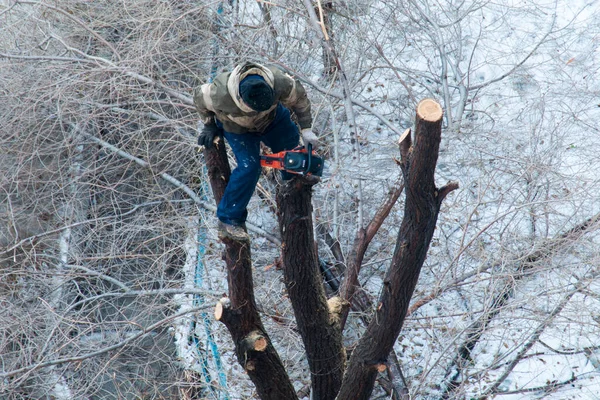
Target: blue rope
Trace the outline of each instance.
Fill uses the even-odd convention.
[[[197,239],[198,241],[198,250],[194,281],[195,287],[199,288],[203,288],[203,277],[204,265],[203,260],[205,253],[204,241],[206,237],[205,230],[200,220]],[[210,386],[212,380],[209,369],[208,358],[203,355],[200,340],[196,332],[197,322],[194,318],[191,323],[190,330],[190,337],[196,349],[201,366],[202,374],[207,385]],[[204,296],[200,294],[195,294],[193,300],[194,307],[202,306],[204,302]],[[201,189],[203,199],[206,197],[206,192],[204,186]],[[203,312],[200,317],[206,318]],[[214,393],[214,388],[211,387]]]
[[[204,354],[202,348],[200,340],[196,332],[197,324],[197,320],[192,320],[190,328],[190,338],[195,346],[201,366],[203,378],[217,399],[229,400],[230,398],[227,389],[227,381],[220,354],[211,329],[211,320],[207,313],[201,311],[200,316],[203,322],[207,343],[207,347],[210,351],[218,373],[218,381],[220,390],[211,385],[212,380],[209,369],[208,356]],[[198,249],[194,283],[197,288],[202,288],[204,283],[204,257],[206,250],[205,246],[206,240],[206,229],[201,220],[199,220],[198,231]],[[216,76],[217,70],[217,64],[215,61],[219,50],[218,41],[216,38],[213,45],[213,59],[210,76],[210,82]],[[223,2],[220,2],[217,9],[217,31],[222,24]],[[193,300],[194,306],[202,306],[205,300],[203,295],[195,294]],[[204,179],[200,189],[202,199],[207,200],[208,188]],[[204,166],[204,173],[207,174],[206,167]]]
[[[218,399],[230,400],[226,389],[227,387],[226,375],[223,366],[218,348],[213,336],[211,325],[211,319],[207,313],[203,312],[199,314],[203,322],[207,342],[207,346],[214,360],[216,368],[218,372],[218,380],[223,396],[219,396],[218,390],[212,385],[211,389]],[[199,288],[203,288],[204,274],[204,264],[203,259],[205,252],[206,230],[201,222],[198,231],[198,261],[196,265],[195,278],[195,286]],[[192,323],[192,338],[196,348],[201,363],[203,376],[206,383],[210,385],[212,379],[209,370],[208,358],[202,354],[202,349],[199,337],[195,332],[198,323],[194,320]],[[200,294],[194,295],[194,306],[200,306],[204,304],[204,296]],[[202,190],[204,196],[206,196],[206,188],[204,184]]]

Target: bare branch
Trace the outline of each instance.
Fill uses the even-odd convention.
[[[161,327],[166,324],[171,322],[180,317],[210,308],[210,305],[203,305],[205,306],[191,308],[186,310],[169,316],[155,323],[140,330],[140,331],[117,343],[100,349],[96,351],[76,356],[65,358],[61,358],[48,361],[42,361],[14,370],[6,372],[0,372],[0,378],[8,378],[48,367],[62,364],[79,362],[91,358],[116,350],[125,346]]]

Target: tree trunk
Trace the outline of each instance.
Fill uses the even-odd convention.
[[[345,356],[339,323],[339,301],[336,305],[336,298],[328,304],[323,287],[313,235],[311,196],[312,186],[319,181],[314,177],[298,177],[284,184],[277,193],[278,214],[282,240],[282,257],[285,281],[288,294],[294,310],[299,331],[303,340],[312,376],[312,399],[317,400],[335,399],[340,387],[344,370]]]
[[[253,289],[252,269],[250,243],[246,241],[223,240],[226,248],[225,255],[229,293],[229,298],[223,298],[217,304],[215,310],[215,318],[225,324],[229,331],[234,343],[238,360],[248,374],[255,385],[260,398],[264,400],[297,399],[297,396],[283,365],[265,330],[257,310]],[[222,196],[230,176],[230,167],[228,162],[223,140],[221,137],[216,146],[205,150],[205,157],[212,189],[217,205]]]
[[[402,160],[401,165],[404,178],[406,198],[404,216],[398,235],[395,249],[390,267],[386,274],[381,295],[375,316],[352,354],[341,388],[338,399],[368,400],[372,391],[377,374],[387,367],[387,359],[399,334],[431,240],[433,235],[441,203],[447,194],[458,187],[455,182],[437,190],[434,183],[434,175],[441,137],[442,109],[435,101],[427,99],[420,102],[417,108],[415,144],[411,143],[410,131],[405,132],[399,141]]]
[[[231,171],[227,157],[225,143],[223,137],[219,137],[214,142],[215,146],[210,148],[205,148],[204,152],[204,156],[212,190],[215,200],[215,204],[219,204],[231,175]]]

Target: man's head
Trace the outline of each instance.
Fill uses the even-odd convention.
[[[259,112],[267,110],[274,104],[275,98],[273,89],[265,80],[261,75],[248,75],[239,83],[239,92],[244,103],[254,110]]]

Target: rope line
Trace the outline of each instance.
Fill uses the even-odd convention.
[[[198,327],[198,319],[192,319],[190,330],[190,342],[194,344],[201,367],[203,377],[210,389],[215,399],[220,400],[231,400],[228,392],[226,375],[219,351],[212,330],[212,320],[206,312],[200,312],[199,317],[202,321],[206,338],[206,345],[204,349],[197,331]],[[204,258],[206,251],[205,244],[207,240],[206,227],[202,220],[201,216],[199,216],[197,242],[198,240],[197,264],[196,262],[194,283],[197,288],[202,288],[204,285],[204,279],[205,269]],[[213,44],[213,54],[210,72],[209,83],[213,80],[217,72],[217,64],[216,60],[218,55],[219,49],[218,39],[215,37]],[[223,0],[218,5],[216,12],[216,31],[218,32],[223,24]],[[212,378],[210,372],[209,359],[208,350],[212,356],[217,372],[218,387],[212,384]],[[206,202],[209,189],[204,178],[202,182],[200,189],[201,198]],[[204,304],[205,300],[203,295],[199,294],[195,294],[193,300],[194,306],[200,306]],[[203,163],[203,174],[207,176],[207,171],[205,163]],[[234,2],[229,2],[232,6]]]

